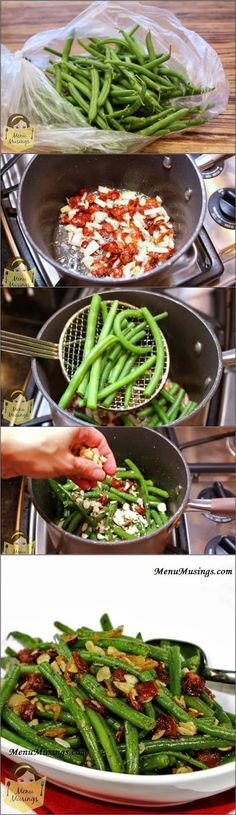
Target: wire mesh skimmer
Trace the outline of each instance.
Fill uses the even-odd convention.
[[[82,361],[86,334],[87,318],[90,306],[87,305],[74,314],[66,323],[60,337],[59,342],[55,343],[5,331],[1,331],[1,347],[3,351],[24,355],[33,358],[38,358],[59,360],[64,377],[68,382]],[[163,371],[157,387],[151,399],[144,396],[144,391],[153,374],[154,368],[150,368],[141,378],[134,381],[129,406],[124,406],[125,387],[115,393],[113,401],[109,408],[109,411],[126,413],[137,410],[147,405],[162,389],[168,377],[170,362],[168,345],[162,331],[161,335],[165,353]],[[145,341],[151,349],[150,353],[156,353],[154,338],[150,329],[147,324]],[[103,325],[102,316],[99,312],[94,340],[97,344]],[[128,303],[119,301],[118,312],[127,308],[137,309]],[[136,366],[144,361],[142,355],[137,355]],[[98,408],[105,410],[102,404],[98,403]],[[113,301],[106,301],[107,305],[111,305]]]

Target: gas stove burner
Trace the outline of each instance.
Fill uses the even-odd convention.
[[[230,497],[234,497],[233,493],[225,488],[222,482],[217,481],[210,487],[205,488],[199,493],[198,498],[206,499],[210,500],[216,498]],[[231,522],[234,518],[234,516],[226,515],[216,515],[210,512],[203,512],[204,516],[210,520],[219,523]]]
[[[209,555],[235,555],[235,537],[231,535],[227,536],[217,536],[211,539],[207,544],[204,551],[204,554]]]
[[[208,203],[208,207],[210,214],[215,221],[221,226],[225,228],[231,229],[235,229],[235,192],[233,188],[223,188],[215,191],[210,197]]]

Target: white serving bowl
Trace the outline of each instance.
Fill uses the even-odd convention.
[[[61,787],[98,800],[108,801],[114,804],[153,807],[184,804],[199,799],[222,793],[233,787],[235,778],[235,767],[234,762],[218,767],[206,770],[183,774],[171,775],[132,776],[87,768],[82,766],[77,766],[44,756],[34,755],[24,756],[24,748],[18,747],[22,754],[15,755],[11,753],[12,749],[17,749],[17,745],[2,738],[2,753],[8,758],[19,763],[26,761],[35,768],[40,775],[45,775],[48,781],[56,784]],[[229,711],[233,710],[233,695],[226,692],[226,685],[223,692],[216,692],[216,685],[214,691],[219,702]]]

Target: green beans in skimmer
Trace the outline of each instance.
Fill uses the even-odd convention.
[[[154,373],[150,381],[146,387],[144,392],[144,396],[151,397],[155,391],[157,387],[163,372],[165,356],[165,351],[161,333],[159,328],[149,310],[145,306],[141,310],[152,332],[155,343],[156,349],[156,361]]]
[[[116,337],[113,335],[111,335],[106,337],[103,341],[94,346],[93,350],[89,353],[87,357],[81,364],[74,374],[66,390],[61,398],[59,402],[59,407],[65,409],[69,404],[74,394],[77,390],[87,371],[93,363],[108,347],[116,342]]]
[[[151,348],[144,346],[138,346],[128,340],[124,334],[122,330],[122,323],[125,319],[130,317],[135,319],[140,317],[142,313],[141,310],[135,309],[123,309],[116,317],[114,323],[114,332],[117,336],[121,343],[129,351],[138,355],[149,353],[151,352]]]

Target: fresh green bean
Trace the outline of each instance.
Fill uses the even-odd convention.
[[[92,83],[91,92],[91,97],[88,116],[88,120],[91,125],[95,118],[96,120],[98,106],[99,90],[99,76],[98,72],[94,66],[91,70],[91,85]]]
[[[96,344],[93,349],[88,355],[86,359],[82,361],[82,362],[75,372],[59,402],[59,407],[63,409],[67,408],[74,394],[77,390],[87,371],[98,358],[109,346],[114,344],[118,339],[113,335],[108,335],[101,341]]]
[[[165,351],[161,332],[155,320],[149,310],[145,306],[141,310],[144,317],[151,330],[155,342],[156,350],[156,358],[155,369],[152,377],[150,381],[146,387],[144,391],[144,395],[148,397],[152,396],[156,389],[163,372],[164,363],[165,357]]]
[[[101,358],[95,356],[94,362],[91,368],[90,375],[88,390],[87,403],[87,407],[91,410],[95,410],[97,406],[98,395],[98,391],[101,368]],[[111,306],[106,319],[104,323],[103,327],[99,336],[99,344],[106,343],[112,329],[116,314],[119,304],[119,300],[114,300]],[[105,344],[105,348],[107,347]]]

